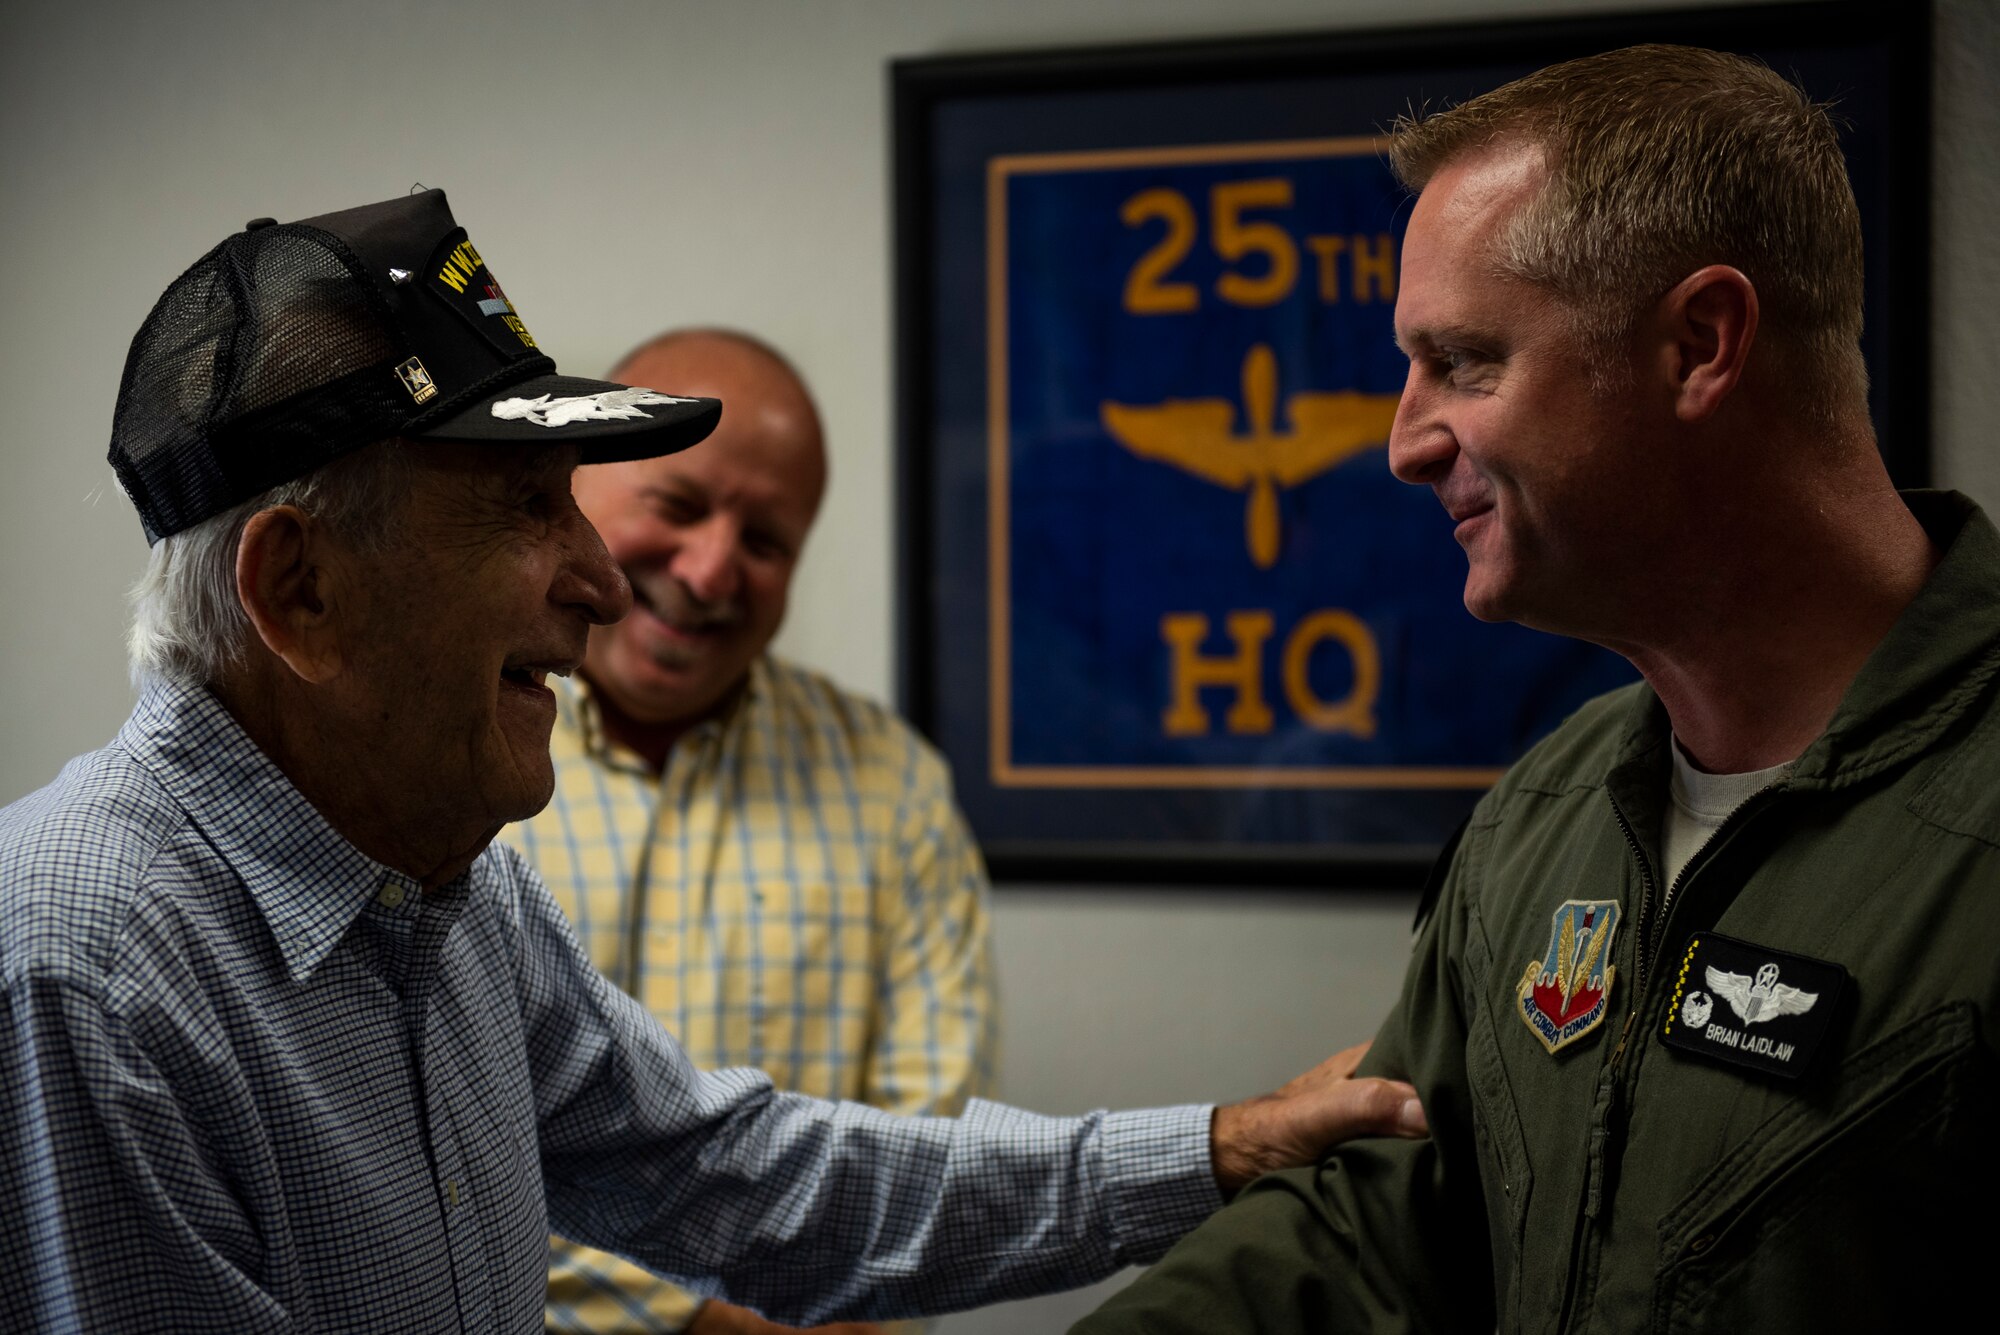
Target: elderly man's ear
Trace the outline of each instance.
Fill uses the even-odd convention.
[[[238,597],[259,640],[300,679],[318,685],[338,674],[342,664],[338,632],[339,564],[323,526],[294,506],[280,506],[257,513],[247,522],[237,549],[236,584]]]

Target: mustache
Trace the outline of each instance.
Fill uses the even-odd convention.
[[[664,621],[682,630],[718,629],[734,625],[744,620],[746,610],[740,598],[734,597],[710,602],[699,598],[681,581],[670,575],[636,577],[627,572],[635,600]]]

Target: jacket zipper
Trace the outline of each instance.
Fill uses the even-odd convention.
[[[1650,865],[1629,822],[1615,799],[1610,799],[1615,818],[1640,872],[1641,882],[1636,959],[1636,984],[1631,993],[1631,1006],[1610,1061],[1610,1066],[1614,1071],[1620,1063],[1643,996],[1650,960],[1647,928],[1650,920],[1654,880]]]
[[[1640,872],[1641,881],[1635,985],[1627,1018],[1620,1030],[1619,1039],[1601,1075],[1586,1174],[1585,1204],[1575,1226],[1587,1240],[1574,1249],[1571,1271],[1558,1318],[1558,1330],[1570,1330],[1580,1317],[1587,1322],[1590,1303],[1583,1293],[1584,1277],[1594,1272],[1597,1232],[1592,1226],[1600,1214],[1614,1123],[1622,1110],[1629,1075],[1619,1070],[1643,1000],[1648,976],[1656,952],[1651,940],[1654,879],[1651,867],[1621,807],[1612,799],[1613,813]],[[1773,784],[1756,792],[1734,809],[1672,881],[1659,902],[1662,921],[1691,874],[1721,848],[1725,834],[1733,835],[1740,822],[1780,785]]]
[[[1640,870],[1642,886],[1638,926],[1638,948],[1636,954],[1636,985],[1632,994],[1632,1006],[1610,1063],[1615,1067],[1625,1051],[1626,1041],[1645,992],[1648,976],[1659,951],[1654,942],[1653,878],[1650,866],[1629,823],[1616,801],[1612,801],[1614,816]],[[1757,790],[1736,807],[1701,846],[1668,887],[1660,900],[1658,918],[1662,927],[1674,901],[1693,872],[1708,861],[1754,810],[1766,805],[1765,799],[1782,787],[1782,781]]]
[[[1622,809],[1614,799],[1611,804],[1621,831],[1641,872],[1641,890],[1637,948],[1635,954],[1636,978],[1625,1023],[1603,1073],[1603,1084],[1593,1121],[1597,1129],[1590,1157],[1585,1217],[1595,1219],[1599,1211],[1613,1118],[1622,1110],[1629,1075],[1621,1071],[1622,1061],[1645,996],[1649,973],[1658,953],[1654,919],[1653,902],[1654,878],[1651,867]],[[1755,809],[1768,805],[1764,800],[1781,786],[1773,783],[1753,794],[1736,807],[1669,884],[1659,903],[1658,915],[1661,925],[1691,875],[1713,858]]]

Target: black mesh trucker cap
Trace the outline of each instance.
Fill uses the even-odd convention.
[[[720,418],[720,402],[558,375],[448,206],[443,190],[432,190],[283,225],[261,218],[219,244],[170,285],[134,338],[121,383],[109,457],[121,484],[138,510],[150,544],[354,450],[385,438],[541,443],[576,439],[586,464],[647,457],[683,449],[708,435]]]

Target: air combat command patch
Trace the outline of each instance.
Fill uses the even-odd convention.
[[[1566,901],[1555,911],[1547,954],[1528,964],[1517,991],[1520,1017],[1550,1053],[1555,1052],[1594,1030],[1603,1020],[1616,971],[1608,961],[1621,909],[1616,901]]]

